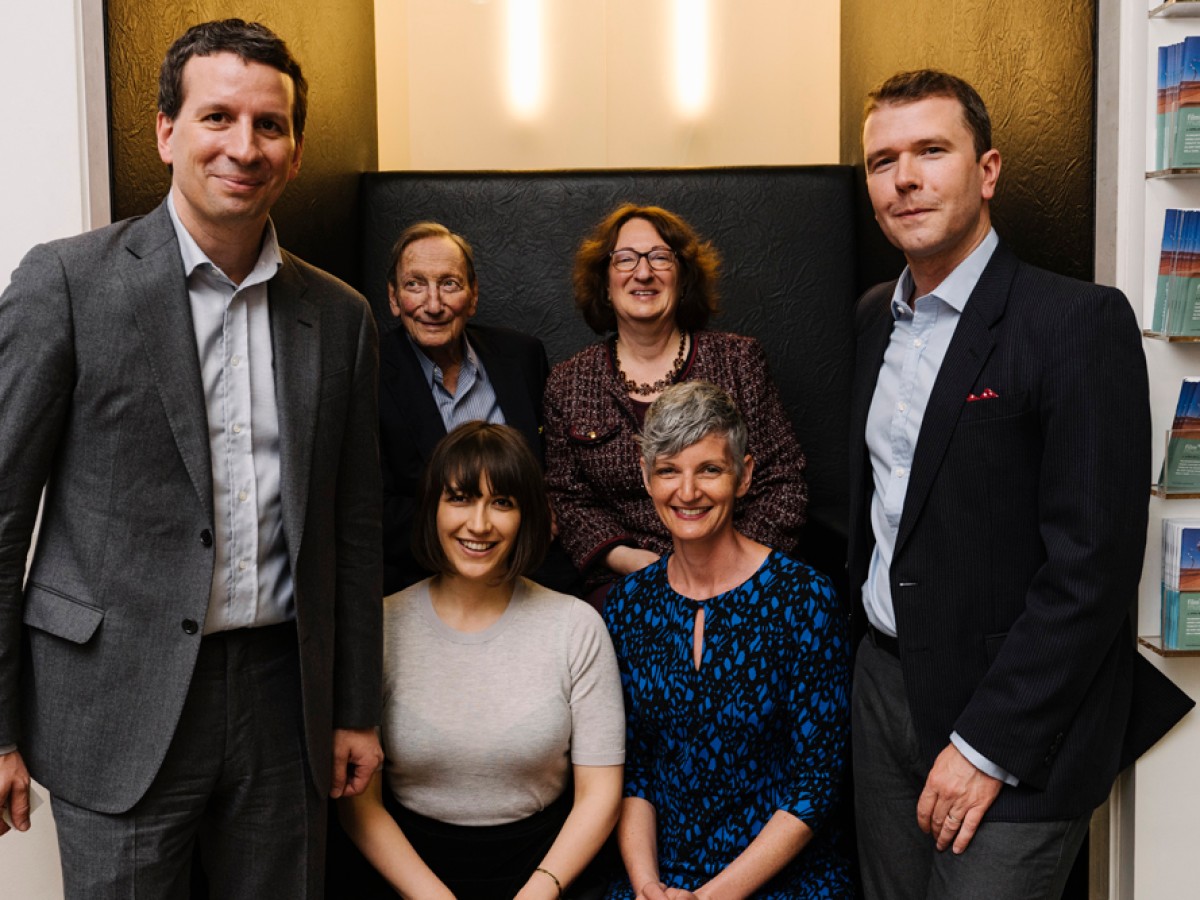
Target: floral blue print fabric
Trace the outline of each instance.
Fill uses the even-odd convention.
[[[848,725],[849,646],[843,616],[829,580],[806,565],[774,551],[747,582],[699,603],[673,591],[667,577],[667,557],[617,583],[606,598],[605,616],[619,661],[627,711],[625,795],[646,799],[656,810],[660,877],[669,886],[696,890],[736,858],[779,809],[794,815],[814,830],[814,837],[793,861],[754,896],[761,898],[840,898],[853,896],[848,864],[835,850],[826,823],[837,799],[845,760]],[[693,665],[693,627],[699,607],[705,608],[703,652],[699,669]],[[608,898],[632,898],[635,892],[623,878],[609,888]]]

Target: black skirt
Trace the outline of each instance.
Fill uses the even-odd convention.
[[[464,826],[448,824],[413,812],[397,803],[385,783],[383,794],[384,805],[426,865],[445,883],[458,900],[510,900],[529,879],[557,837],[572,807],[573,790],[569,783],[561,796],[544,810],[525,819],[496,826]],[[342,858],[338,866],[328,872],[326,898],[352,897],[356,900],[384,900],[397,895],[348,841],[344,841],[357,859]],[[606,881],[614,860],[611,851],[604,853],[563,893],[566,898],[593,895]]]

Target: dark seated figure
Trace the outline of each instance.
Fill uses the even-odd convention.
[[[380,441],[384,504],[384,594],[395,592],[430,575],[413,559],[411,532],[417,486],[435,445],[456,425],[475,420],[507,424],[521,433],[540,462],[543,457],[541,418],[542,395],[549,367],[542,341],[509,329],[470,324],[478,305],[478,287],[471,244],[436,222],[421,222],[407,228],[394,244],[387,274],[389,308],[401,325],[382,336],[380,348]],[[572,591],[577,575],[555,543],[535,578],[556,590]]]

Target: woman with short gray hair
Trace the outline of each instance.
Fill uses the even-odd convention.
[[[607,897],[652,900],[729,895],[762,898],[850,898],[853,894],[847,862],[837,853],[825,826],[836,801],[846,749],[849,639],[830,581],[812,568],[741,534],[733,525],[733,505],[750,487],[755,463],[747,451],[747,427],[729,394],[707,382],[688,382],[666,388],[648,410],[641,440],[643,481],[659,517],[672,537],[672,552],[614,584],[604,612],[618,658],[628,717],[624,797],[617,836],[628,877],[610,887]]]

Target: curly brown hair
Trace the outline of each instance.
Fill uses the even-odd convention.
[[[615,247],[617,236],[623,225],[632,219],[643,219],[653,226],[663,240],[676,253],[678,297],[675,320],[680,328],[691,331],[702,330],[719,310],[717,286],[720,263],[719,253],[711,243],[701,238],[689,224],[677,215],[660,207],[626,203],[609,213],[581,244],[575,258],[573,277],[575,304],[592,330],[603,335],[615,330],[618,324],[608,291],[609,256]]]

